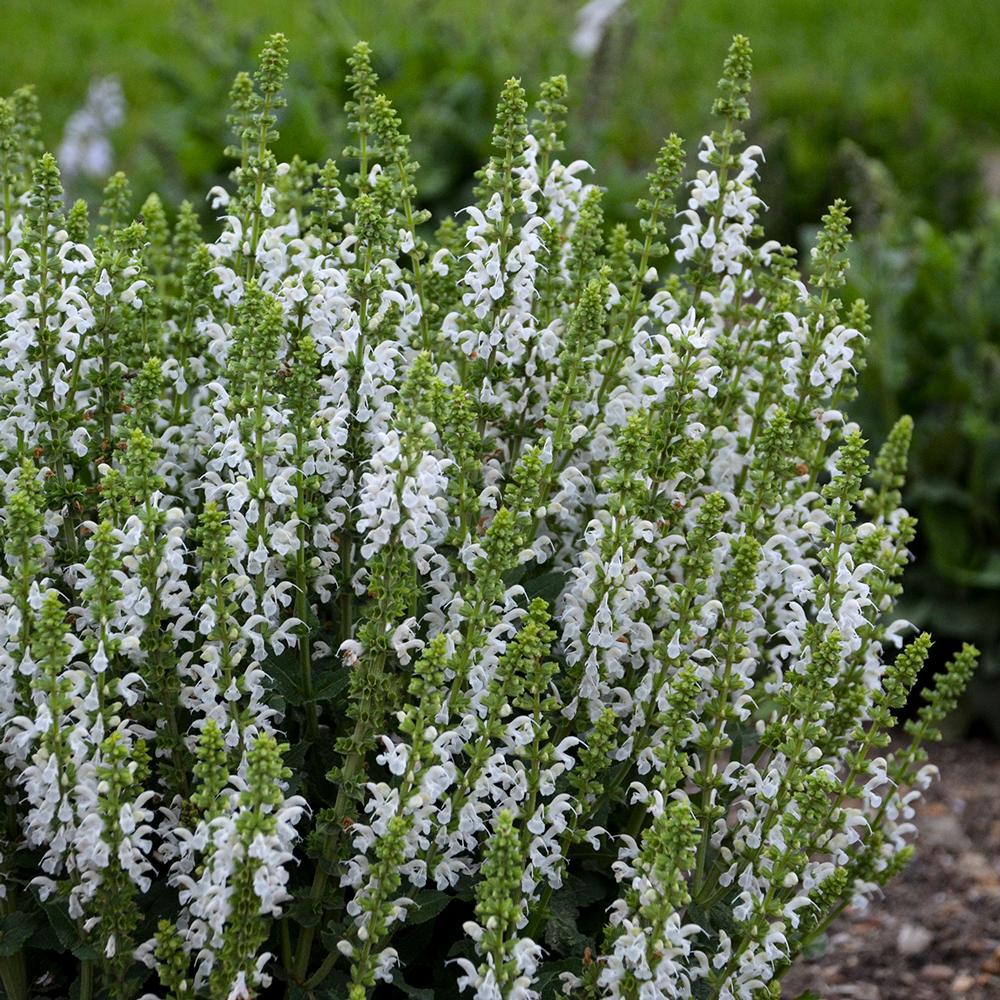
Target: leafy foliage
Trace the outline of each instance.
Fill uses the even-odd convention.
[[[1000,214],[988,205],[976,226],[948,234],[916,213],[884,165],[851,146],[845,149],[863,227],[853,253],[849,294],[861,294],[871,303],[874,329],[861,382],[862,394],[851,410],[871,428],[874,438],[883,438],[902,412],[914,414],[913,444],[904,499],[918,516],[923,530],[916,544],[917,562],[907,573],[907,592],[899,610],[909,619],[934,631],[951,649],[968,636],[983,650],[983,665],[955,727],[979,716],[997,732],[996,679],[1000,670],[1000,634],[996,612],[1000,573],[1000,463],[1000,399],[997,379],[1000,338]]]

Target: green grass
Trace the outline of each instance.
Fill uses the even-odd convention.
[[[664,134],[675,130],[689,139],[712,125],[708,112],[727,43],[736,31],[749,35],[755,51],[752,137],[766,148],[765,194],[782,237],[793,238],[845,184],[836,150],[849,137],[887,164],[924,213],[949,227],[967,222],[973,210],[976,166],[982,151],[1000,143],[1000,88],[995,86],[1000,23],[981,0],[927,0],[920,4],[890,0],[629,0],[595,60],[582,60],[567,48],[581,1],[419,0],[273,3],[255,0],[225,2],[5,0],[0,48],[0,93],[32,81],[42,97],[46,143],[55,146],[67,115],[82,102],[91,76],[115,72],[122,81],[129,107],[128,124],[114,136],[121,162],[140,189],[162,186],[169,197],[189,193],[226,171],[218,149],[225,141],[225,96],[235,70],[249,67],[265,35],[277,29],[288,34],[293,73],[282,147],[316,159],[340,153],[343,57],[359,37],[371,41],[386,85],[426,161],[446,164],[422,181],[430,200],[457,200],[487,149],[493,103],[506,76],[520,74],[530,89],[551,73],[568,72],[573,104],[572,152],[590,157],[609,181],[611,215],[621,215],[638,188]]]

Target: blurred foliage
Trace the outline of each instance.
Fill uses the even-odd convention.
[[[975,642],[983,652],[980,671],[954,724],[958,729],[979,717],[1000,739],[1000,199],[986,205],[973,226],[948,233],[918,214],[913,198],[905,198],[886,167],[849,143],[840,151],[850,182],[859,232],[853,246],[850,291],[865,298],[873,310],[872,331],[866,350],[867,365],[859,381],[859,395],[851,410],[878,444],[901,413],[913,414],[915,424],[904,503],[920,519],[915,563],[908,571],[900,613],[920,627],[932,630],[940,647],[934,660],[942,662],[965,639]]]
[[[435,168],[422,177],[421,191],[437,215],[463,204],[475,166],[488,154],[494,95],[509,75],[522,76],[529,88],[555,72],[569,75],[574,154],[590,159],[610,188],[604,203],[610,222],[628,215],[665,134],[698,134],[706,128],[721,55],[735,31],[749,35],[756,51],[751,140],[765,147],[768,159],[763,196],[770,206],[769,231],[789,243],[801,225],[816,220],[844,186],[834,155],[845,136],[886,165],[923,217],[947,229],[970,224],[975,211],[980,151],[1000,143],[1000,90],[994,84],[1000,22],[980,0],[930,0],[918,5],[900,0],[700,0],[628,0],[611,20],[593,57],[574,55],[570,43],[583,0],[347,0],[291,0],[281,5],[255,0],[50,0],[5,0],[0,94],[34,82],[43,104],[46,146],[56,148],[63,121],[82,103],[92,76],[117,74],[129,105],[128,122],[114,137],[120,163],[141,196],[154,188],[176,203],[185,196],[198,198],[226,172],[224,108],[232,79],[272,29],[287,33],[294,58],[280,148],[321,162],[345,145],[341,68],[349,48],[361,37],[371,42],[383,84],[413,136],[415,156]]]

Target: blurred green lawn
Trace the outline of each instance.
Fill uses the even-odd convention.
[[[225,142],[225,96],[235,71],[250,67],[265,35],[279,29],[289,37],[292,73],[280,152],[318,159],[339,154],[342,139],[342,80],[346,51],[361,37],[372,42],[387,92],[397,104],[423,164],[422,191],[433,207],[452,207],[487,150],[493,106],[504,78],[518,74],[531,91],[547,74],[567,72],[572,96],[571,153],[592,159],[609,189],[610,215],[624,216],[665,133],[676,130],[691,143],[712,124],[708,112],[728,41],[735,32],[748,34],[755,52],[752,137],[768,155],[763,194],[772,208],[769,230],[788,240],[844,187],[836,149],[845,137],[884,162],[923,214],[948,228],[967,223],[975,209],[978,161],[1000,142],[1000,88],[997,83],[1000,19],[984,0],[838,0],[626,0],[595,57],[583,59],[568,48],[581,0],[396,0],[392,2],[293,0],[280,5],[262,0],[115,0],[5,0],[0,58],[0,93],[34,82],[41,97],[46,144],[55,148],[66,118],[84,99],[91,77],[116,73],[123,86],[129,110],[127,124],[113,136],[120,166],[131,175],[140,197],[155,185],[172,200],[201,191],[229,168],[219,149]]]

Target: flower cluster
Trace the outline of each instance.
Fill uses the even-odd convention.
[[[39,150],[30,92],[0,103],[0,466],[4,517],[0,600],[0,744],[7,808],[0,820],[0,976],[11,1000],[30,996],[25,949],[59,949],[66,995],[243,1000],[260,995],[369,997],[373,989],[470,989],[481,1000],[528,1000],[560,990],[579,1000],[775,997],[787,967],[847,904],[861,905],[907,861],[914,799],[931,778],[922,750],[975,664],[968,647],[937,680],[902,752],[879,754],[930,647],[892,614],[915,525],[899,504],[911,424],[901,419],[872,465],[859,430],[842,415],[868,322],[864,302],[840,303],[849,220],[841,202],[832,206],[804,277],[790,249],[763,239],[754,184],[764,153],[744,140],[751,51],[741,36],[732,43],[715,108],[722,126],[702,141],[697,172],[687,183],[680,139],[665,142],[640,208],[641,235],[607,226],[586,163],[561,160],[566,79],[548,80],[533,111],[516,79],[501,94],[490,162],[478,173],[477,203],[430,234],[414,181],[417,166],[363,43],[349,57],[350,169],[274,158],[287,54],[280,34],[232,87],[233,183],[208,195],[222,229],[209,239],[186,202],[172,224],[155,194],[133,219],[127,178],[111,177],[96,228],[82,202],[65,209],[56,159]]]

